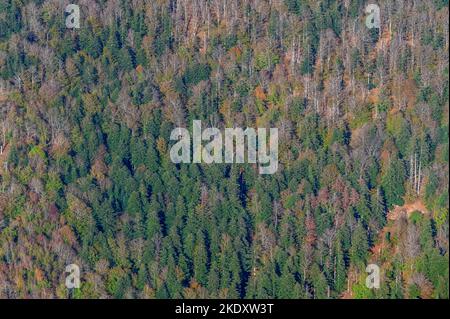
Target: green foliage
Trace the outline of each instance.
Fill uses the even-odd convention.
[[[385,195],[387,207],[391,208],[395,205],[401,205],[404,203],[403,198],[405,191],[404,183],[405,179],[405,169],[401,160],[396,159],[392,159],[386,171],[383,175],[381,185],[383,189]]]
[[[375,292],[368,290],[361,279],[351,287],[355,298],[415,298],[427,294],[433,298],[448,298],[448,68],[443,13],[448,7],[448,0],[425,0],[419,8],[428,14],[413,42],[393,40],[417,28],[417,5],[398,9],[395,4],[385,22],[391,26],[390,40],[377,29],[369,30],[364,25],[365,0],[327,1],[290,0],[259,3],[238,1],[224,12],[213,7],[192,5],[182,6],[173,1],[96,3],[79,30],[66,30],[63,16],[45,1],[2,0],[0,8],[0,261],[12,266],[0,270],[0,298],[70,297],[54,270],[64,269],[66,258],[75,259],[84,269],[82,288],[69,295],[78,298],[340,298],[355,272],[361,277],[368,262],[379,257],[386,269],[382,289]],[[274,127],[279,129],[279,171],[274,175],[261,176],[254,164],[173,164],[169,157],[169,137],[173,127],[189,125],[193,119],[200,119],[209,127]],[[401,250],[407,244],[388,214],[393,206],[423,201],[430,214],[414,212],[404,223],[419,233],[413,257]],[[416,156],[420,164],[421,190],[412,192],[414,177],[409,165],[411,156]],[[409,282],[412,275],[424,277],[421,285]],[[377,257],[371,249],[385,244]]]
[[[204,64],[194,64],[186,69],[186,70],[183,77],[183,81],[186,86],[188,86],[197,84],[201,81],[206,80],[209,78],[210,74],[211,71],[209,66]]]
[[[364,265],[368,254],[368,249],[369,245],[368,242],[367,233],[361,223],[358,223],[351,240],[352,244],[350,250],[350,260],[355,264],[360,265]]]

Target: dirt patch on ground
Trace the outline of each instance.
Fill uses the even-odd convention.
[[[394,206],[394,209],[388,212],[387,217],[388,221],[395,221],[399,219],[403,216],[409,218],[413,212],[417,211],[425,215],[429,215],[429,212],[421,200],[417,200],[417,201],[405,204],[401,206]],[[394,231],[392,223],[388,223],[378,234],[378,238],[375,244],[371,249],[371,255],[368,260],[374,261],[378,260],[384,250],[388,249],[386,241],[386,234]]]
[[[387,214],[387,219],[390,220],[394,220],[394,221],[398,219],[403,215],[405,215],[409,218],[412,213],[416,211],[417,211],[423,214],[429,214],[429,213],[423,202],[421,200],[417,200],[417,201],[410,203],[405,204],[402,206],[395,206],[394,209]]]
[[[388,221],[395,221],[404,216],[409,218],[413,212],[417,211],[425,215],[429,215],[429,212],[421,200],[418,200],[414,202],[406,203],[401,206],[395,206],[387,215],[388,223],[378,234],[378,238],[375,244],[370,251],[369,261],[376,263],[380,258],[382,253],[387,249],[393,249],[388,247],[388,243],[386,241],[386,234],[394,231],[394,223]],[[354,272],[349,272],[348,287],[346,291],[341,294],[340,299],[353,299],[352,290],[352,285],[358,280],[358,276]],[[385,263],[384,264],[383,268],[388,268],[389,262]]]

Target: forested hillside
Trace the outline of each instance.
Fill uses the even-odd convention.
[[[0,298],[418,298],[449,298],[449,223],[448,211],[449,135],[449,17],[448,0],[379,0],[381,28],[367,28],[364,0],[129,0],[0,0]],[[169,156],[171,130],[176,127],[192,128],[192,120],[201,120],[205,127],[273,127],[279,129],[279,169],[274,175],[260,175],[255,164],[173,164]],[[65,267],[71,263],[81,266],[81,289],[68,290],[65,286]],[[81,6],[80,29],[66,29],[64,9],[71,2]],[[381,289],[367,289],[365,268],[370,262],[381,266]]]

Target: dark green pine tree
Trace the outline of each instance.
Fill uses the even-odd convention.
[[[276,286],[275,281],[276,281],[276,277],[274,277],[274,273],[272,269],[269,269],[272,267],[264,267],[266,268],[262,269],[257,279],[256,286],[256,293],[255,297],[259,299],[266,299],[275,298],[276,294],[276,289],[275,291]]]
[[[346,268],[344,256],[345,256],[343,251],[342,250],[342,246],[339,239],[335,247],[334,262],[334,275],[333,273],[334,281],[334,291],[338,293],[342,292],[345,288],[346,280]]]
[[[194,249],[193,263],[194,277],[198,283],[200,283],[205,288],[208,280],[208,261],[207,248],[205,244],[203,235],[199,230],[199,234],[197,236],[197,242]]]
[[[167,263],[167,275],[166,280],[164,285],[166,286],[168,296],[165,298],[178,299],[183,297],[181,293],[182,293],[183,289],[182,283],[178,280],[175,271],[175,266],[176,264],[174,259],[173,256],[169,256]],[[157,297],[159,297],[158,294]]]
[[[350,260],[353,264],[361,266],[365,265],[365,263],[369,248],[367,232],[366,230],[360,222],[358,222],[353,234],[352,235],[350,253]]]
[[[357,212],[361,219],[364,224],[365,225],[369,225],[372,215],[369,207],[370,205],[369,201],[370,199],[369,191],[364,183],[363,185],[361,185],[360,193],[360,197],[359,201],[357,205]]]
[[[142,205],[139,192],[137,191],[133,191],[130,196],[127,202],[126,211],[128,213],[133,217],[134,217],[142,213]]]
[[[141,137],[135,136],[133,136],[130,141],[131,165],[132,163],[133,171],[136,171],[139,166],[145,163],[146,159],[146,149]]]
[[[404,166],[402,161],[395,156],[392,156],[388,167],[386,171],[382,177],[381,183],[386,200],[387,207],[391,209],[393,205],[403,205],[403,196],[405,192],[404,182],[406,177],[405,170]]]
[[[144,288],[145,284],[149,283],[148,282],[148,275],[147,270],[145,264],[141,263],[139,266],[137,277],[136,286],[137,289],[142,291]]]
[[[371,216],[377,223],[379,228],[381,229],[386,223],[386,208],[385,204],[384,195],[381,189],[377,187],[377,189],[372,191],[370,197]]]
[[[161,206],[158,201],[155,195],[152,195],[148,210],[146,212],[146,239],[152,240],[155,236],[159,234],[163,235],[163,232],[166,226],[161,225],[161,221],[159,215],[161,210]]]
[[[146,166],[151,173],[157,173],[160,167],[160,161],[158,155],[158,153],[155,148],[155,142],[154,138],[151,134],[146,143],[146,148],[145,146],[146,153],[144,157],[144,162]]]
[[[326,278],[322,271],[321,271],[319,266],[315,263],[312,267],[311,272],[311,276],[313,283],[313,293],[314,299],[324,299],[328,298],[329,286]]]
[[[281,276],[277,279],[277,293],[275,297],[285,299],[297,299],[301,297],[301,289],[294,276],[291,272],[286,262],[286,264],[281,272]]]
[[[212,258],[210,269],[208,276],[207,288],[210,296],[212,298],[219,298],[218,294],[220,281],[220,273],[221,273],[218,268],[214,258]]]

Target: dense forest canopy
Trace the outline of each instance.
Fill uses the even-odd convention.
[[[448,210],[449,126],[448,0],[379,0],[381,27],[369,29],[365,23],[366,0],[130,0],[0,0],[0,298],[449,298],[449,223]],[[274,175],[260,175],[256,164],[175,164],[169,159],[170,133],[174,127],[191,127],[194,120],[201,120],[207,127],[276,127],[279,131],[279,169]],[[65,267],[73,263],[81,268],[81,288],[69,290],[65,287]],[[365,284],[367,264],[378,264],[382,275],[380,289],[368,289]],[[67,29],[65,7],[71,2],[80,6],[80,29]]]

